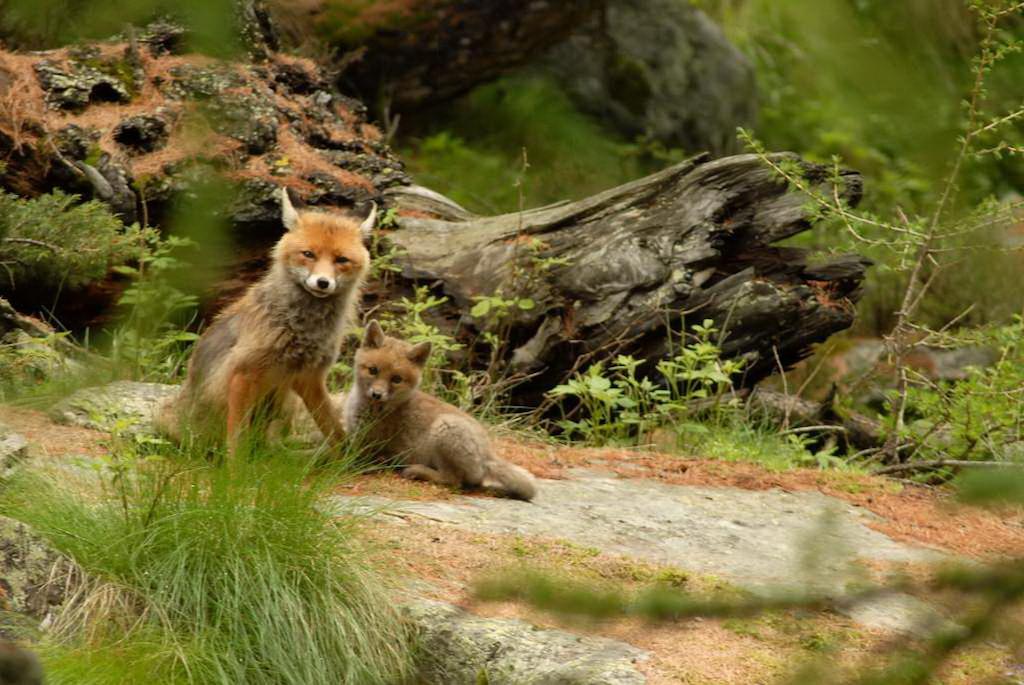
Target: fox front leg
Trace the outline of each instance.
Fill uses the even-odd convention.
[[[297,378],[292,387],[302,400],[317,426],[323,434],[325,438],[335,443],[339,443],[343,440],[345,433],[341,423],[341,418],[336,411],[326,387],[326,379],[322,376]]]
[[[226,431],[228,455],[234,457],[240,434],[251,418],[252,410],[259,396],[260,384],[258,379],[252,374],[243,372],[235,372],[229,380],[227,409],[227,422]]]

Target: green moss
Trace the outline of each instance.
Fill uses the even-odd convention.
[[[648,81],[646,71],[642,63],[620,52],[617,52],[607,60],[606,71],[608,78],[608,91],[614,94],[616,100],[624,105],[634,114],[642,114],[646,109],[652,93],[651,87]]]
[[[403,130],[414,132],[398,142],[399,151],[416,180],[449,196],[473,211],[488,214],[510,212],[568,199],[579,199],[639,177],[665,165],[667,159],[652,160],[645,146],[626,140],[576,109],[565,94],[552,81],[536,76],[510,76],[477,89],[456,102],[430,114],[429,120],[410,120]]]
[[[91,166],[95,167],[99,164],[103,154],[103,149],[98,144],[94,143],[89,148],[83,162]]]
[[[377,11],[372,16],[372,22],[366,19],[366,12],[376,4],[376,0],[328,0],[324,5],[316,26],[316,30],[320,37],[328,42],[351,46],[363,44],[381,30],[394,31],[402,31],[420,24],[425,19],[424,14],[398,9],[383,13]]]

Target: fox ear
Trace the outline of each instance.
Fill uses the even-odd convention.
[[[377,206],[374,201],[371,205],[371,210],[368,216],[360,225],[360,231],[364,240],[369,240],[372,234],[373,229],[375,226],[377,214]]]
[[[428,341],[414,345],[407,354],[409,360],[418,366],[424,366],[430,357],[432,347],[430,342]]]
[[[380,324],[375,320],[371,320],[367,325],[362,344],[363,347],[372,349],[382,347],[385,336]]]
[[[297,224],[298,220],[298,214],[292,204],[286,187],[282,186],[280,190],[281,196],[281,211],[283,224],[288,231],[293,230]]]

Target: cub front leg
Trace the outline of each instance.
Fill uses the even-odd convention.
[[[439,485],[448,486],[460,486],[458,479],[449,474],[447,476],[440,471],[431,467],[420,464],[414,464],[404,468],[401,472],[402,477],[412,480],[417,480],[429,482]]]
[[[298,377],[293,384],[293,388],[302,400],[317,426],[323,434],[325,438],[337,444],[341,442],[345,434],[341,422],[341,418],[336,411],[326,387],[326,374],[321,375]]]

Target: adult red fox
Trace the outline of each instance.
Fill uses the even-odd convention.
[[[272,250],[272,263],[266,274],[214,320],[197,342],[190,361],[187,378],[178,395],[158,411],[157,425],[179,440],[183,429],[200,422],[208,427],[210,419],[226,429],[229,454],[234,452],[240,433],[258,409],[270,419],[280,417],[296,394],[301,399],[326,438],[337,440],[344,436],[340,417],[328,395],[325,378],[338,356],[344,331],[352,321],[360,290],[369,266],[369,254],[363,243],[375,224],[376,205],[363,223],[340,215],[293,209],[286,188],[281,190],[282,221],[287,230]]]

